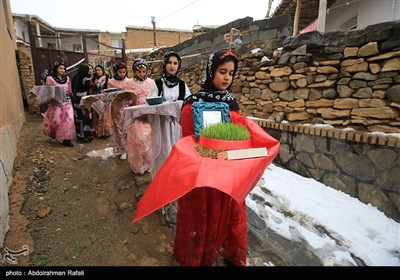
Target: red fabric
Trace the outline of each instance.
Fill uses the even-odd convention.
[[[182,107],[181,117],[182,137],[183,137],[195,134],[194,133],[194,125],[192,111],[192,104],[188,104]]]
[[[224,140],[207,138],[200,135],[199,138],[199,144],[204,147],[209,149],[222,150],[236,150],[241,149],[252,148],[252,146],[251,139],[247,140],[242,140],[238,141],[232,140]]]
[[[279,142],[270,136],[254,122],[241,116],[235,112],[231,112],[231,121],[247,126],[252,136],[252,147],[267,147],[269,156],[265,157],[231,161],[202,158],[194,151],[195,140],[194,136],[184,137],[174,145],[169,156],[147,189],[141,200],[139,201],[133,221],[134,222],[173,201],[179,198],[177,231],[175,239],[174,252],[177,261],[182,265],[212,265],[216,258],[218,252],[224,257],[237,265],[246,265],[247,237],[247,230],[245,197],[254,187],[263,174],[264,170],[272,161],[279,151]],[[191,113],[191,105],[185,105],[182,112],[181,119],[184,135],[193,135],[193,121]],[[191,126],[191,133],[187,127]]]
[[[218,253],[238,266],[246,266],[247,240],[246,206],[244,201],[239,204],[228,195],[216,189],[203,187],[194,189],[178,200],[178,205],[177,228],[174,246],[174,255],[181,266],[210,266],[216,261]]]

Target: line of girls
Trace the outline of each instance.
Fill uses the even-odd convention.
[[[64,146],[73,147],[72,140],[76,137],[79,142],[91,142],[94,133],[97,137],[106,137],[112,135],[114,151],[122,159],[127,159],[127,132],[123,130],[122,117],[123,109],[128,106],[144,104],[147,96],[163,96],[165,100],[182,100],[191,94],[186,84],[178,78],[178,72],[181,66],[181,59],[178,53],[171,51],[164,55],[162,66],[163,70],[161,78],[155,81],[147,77],[148,63],[144,58],[137,58],[132,65],[133,79],[127,77],[128,72],[126,63],[119,62],[113,66],[114,77],[110,79],[101,65],[97,65],[94,70],[92,65],[84,63],[79,65],[77,73],[72,80],[66,75],[66,67],[64,61],[56,61],[50,75],[46,79],[46,83],[63,87],[68,97],[66,103],[60,104],[50,103],[42,126],[45,135],[62,142]],[[130,157],[129,162],[134,172],[142,174],[150,168],[149,162],[150,146],[150,129],[147,123],[138,121],[131,128],[133,137],[128,146],[133,148],[129,150]],[[96,94],[107,88],[116,88],[120,90],[135,92],[136,100],[120,99],[118,111],[109,106],[101,116],[93,110],[89,111],[79,106],[82,97],[88,94]]]
[[[120,104],[122,108],[112,113],[113,126],[114,153],[120,155],[121,160],[128,158],[129,164],[134,173],[142,174],[150,169],[151,159],[150,160],[151,133],[151,129],[148,123],[145,119],[138,119],[128,128],[129,132],[123,129],[122,116],[123,108],[134,105],[140,105],[145,104],[147,97],[163,96],[164,100],[182,100],[191,94],[189,89],[186,84],[178,78],[178,72],[181,66],[181,59],[178,53],[171,51],[164,55],[162,66],[163,70],[161,79],[154,80],[148,77],[148,62],[142,58],[135,59],[132,66],[133,78],[131,79],[127,77],[127,64],[120,62],[114,65],[114,76],[108,83],[108,88],[116,88],[120,90],[126,90],[134,92],[135,96],[135,100],[121,100]],[[126,137],[129,133],[129,138]]]
[[[108,77],[101,65],[95,67],[96,73],[93,74],[93,66],[84,63],[79,65],[77,74],[73,77],[72,81],[66,74],[66,67],[64,62],[60,60],[55,62],[50,75],[46,77],[46,85],[55,85],[63,88],[67,97],[65,101],[61,104],[54,102],[48,103],[48,108],[44,114],[44,119],[42,124],[42,128],[45,135],[60,142],[65,146],[69,147],[73,147],[72,140],[76,137],[79,142],[90,142],[93,138],[93,130],[98,137],[106,136],[110,136],[111,132],[111,122],[106,112],[101,118],[94,111],[90,112],[86,109],[81,108],[79,104],[82,97],[88,94],[98,94],[102,89],[107,87]],[[93,114],[93,121],[91,117]]]

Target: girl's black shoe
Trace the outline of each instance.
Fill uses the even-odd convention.
[[[73,147],[73,143],[69,140],[63,140],[62,144],[65,146],[69,147]]]

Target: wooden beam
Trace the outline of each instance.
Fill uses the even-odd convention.
[[[295,15],[294,19],[293,30],[293,36],[296,36],[298,34],[299,28],[299,22],[301,7],[301,0],[297,0]]]

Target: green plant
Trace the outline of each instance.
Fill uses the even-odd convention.
[[[200,135],[203,137],[212,139],[234,141],[247,140],[251,139],[251,135],[248,130],[245,126],[232,123],[219,123],[208,126],[201,131]],[[217,154],[224,151],[224,150],[211,149],[204,147],[197,143],[194,148],[200,156],[215,159],[217,158]]]
[[[39,255],[36,259],[36,266],[45,266],[47,262],[48,258],[48,256],[44,255]]]
[[[251,136],[249,132],[245,126],[232,123],[219,123],[208,126],[201,131],[200,135],[207,138],[225,140],[248,140],[252,137]]]

